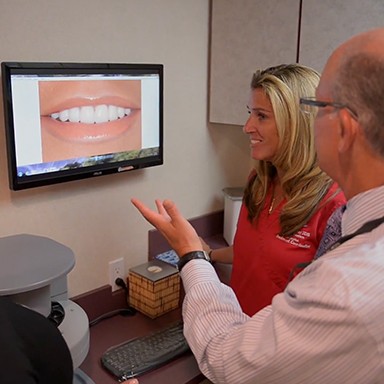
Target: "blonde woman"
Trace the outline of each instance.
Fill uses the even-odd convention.
[[[336,184],[318,167],[314,144],[314,132],[313,127],[315,115],[301,110],[299,104],[300,97],[314,96],[319,80],[319,74],[313,69],[297,64],[290,64],[268,68],[253,75],[248,107],[249,117],[244,126],[244,132],[249,135],[252,158],[257,161],[246,186],[233,246],[219,249],[211,250],[207,244],[203,244],[213,261],[233,263],[232,275],[230,284],[235,292],[244,312],[251,316],[264,307],[270,304],[274,295],[283,291],[297,266],[303,265],[314,257],[328,220],[334,210],[345,203],[345,197]]]

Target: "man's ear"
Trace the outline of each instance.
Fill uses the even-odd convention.
[[[359,127],[359,123],[351,114],[346,108],[339,110],[339,117],[340,121],[339,132],[339,141],[338,148],[340,152],[345,152],[349,150],[352,146],[357,136]]]

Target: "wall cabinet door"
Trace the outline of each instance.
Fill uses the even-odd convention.
[[[278,64],[296,62],[299,24],[299,14],[300,0],[212,0],[211,29],[210,95],[209,116],[210,122],[238,125],[243,125],[247,117],[246,105],[248,101],[250,84],[253,72],[258,69]]]
[[[279,64],[298,62],[316,69],[321,72],[324,65],[331,52],[341,43],[353,35],[372,28],[384,26],[384,0],[231,0],[211,0],[211,34],[209,118],[210,122],[238,125],[243,125],[247,117],[246,110],[252,73],[257,69]]]
[[[334,49],[353,35],[372,28],[384,26],[384,0],[303,0],[299,54],[299,62],[321,71],[327,59]]]

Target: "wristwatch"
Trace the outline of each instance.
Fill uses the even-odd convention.
[[[201,259],[211,262],[211,260],[207,253],[204,251],[193,251],[186,254],[182,257],[180,259],[177,264],[178,271],[181,272],[182,268],[190,261],[196,259]]]

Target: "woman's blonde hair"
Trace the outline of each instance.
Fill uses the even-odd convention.
[[[279,138],[279,145],[273,163],[261,160],[256,163],[254,176],[249,179],[244,196],[244,201],[249,213],[249,220],[253,221],[257,219],[265,203],[267,191],[277,173],[276,168],[283,171],[283,177],[280,181],[287,202],[280,215],[281,236],[289,236],[295,233],[304,226],[315,212],[333,181],[318,166],[314,143],[314,132],[313,128],[315,115],[301,111],[299,103],[300,97],[314,96],[320,76],[314,69],[297,64],[290,64],[273,67],[254,73],[251,84],[251,90],[262,88],[268,97],[272,105]]]

